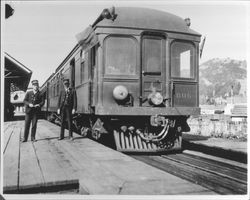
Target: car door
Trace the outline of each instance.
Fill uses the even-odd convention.
[[[163,96],[165,96],[165,90],[166,58],[165,60],[166,54],[166,40],[164,36],[154,35],[144,35],[142,38],[142,53],[141,80],[141,99],[142,106],[149,106],[149,104],[146,100],[149,94],[152,93],[153,89],[154,89],[158,92]]]

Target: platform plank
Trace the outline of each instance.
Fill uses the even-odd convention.
[[[12,135],[7,147],[5,152],[3,156],[3,190],[6,192],[12,192],[17,190],[18,188],[18,175],[19,163],[20,137],[21,127],[17,127],[14,127]]]
[[[214,195],[214,193],[207,189],[201,190],[200,187],[196,187],[192,188],[188,183],[184,184],[181,182],[179,183],[182,183],[178,185],[178,183],[174,184],[175,182],[171,182],[171,180],[144,180],[140,181],[132,181],[125,182],[125,183],[121,189],[119,194],[123,194],[124,195],[128,194],[139,195],[150,195],[154,194],[161,195],[192,195],[196,194],[205,195]]]
[[[38,141],[34,143],[34,147],[37,157],[40,166],[43,173],[43,176],[45,181],[45,185],[46,187],[58,185],[65,185],[70,183],[73,181],[66,169],[62,165],[62,161],[58,159],[58,152],[52,151],[51,150],[50,146],[46,140],[41,140],[43,141]]]
[[[3,135],[4,133],[3,142],[3,153],[5,153],[8,143],[10,140],[13,132],[16,125],[14,123],[13,126],[10,126],[9,124],[8,128],[5,129]]]
[[[5,122],[4,125],[4,132],[7,131],[8,127],[9,129],[13,123],[9,122]]]
[[[88,139],[84,139],[77,144],[78,141],[74,141],[74,146],[65,141],[57,144],[64,149],[64,154],[69,154],[70,160],[74,165],[79,167],[80,172],[79,176],[80,180],[80,185],[90,194],[144,194],[144,190],[135,191],[138,189],[130,190],[137,184],[144,184],[144,187],[148,189],[146,194],[176,194],[180,193],[183,194],[187,193],[192,194],[192,193],[215,194],[207,189],[195,184],[191,184],[188,182],[171,175],[140,162],[138,162],[131,158],[118,152],[113,151],[99,144],[98,143],[98,148],[92,148],[95,146],[94,142]],[[161,192],[159,193],[159,189],[156,189],[156,186],[149,188],[150,182],[162,184]],[[180,191],[180,187],[186,188]],[[113,157],[108,155],[113,153]],[[77,153],[76,152],[81,152],[81,154]],[[91,151],[96,153],[90,153]]]
[[[60,131],[60,127],[54,124],[44,120],[40,120],[39,122],[39,126],[42,127],[42,128],[38,130],[36,134],[37,135],[37,139],[38,141],[40,137],[42,141],[43,140],[57,141],[57,140],[59,136]]]
[[[19,191],[23,190],[34,189],[39,188],[44,186],[45,181],[40,167],[39,166],[38,162],[33,145],[31,142],[25,142],[27,143],[22,143],[20,146],[20,153],[21,151],[20,158],[20,165],[19,174],[20,172],[19,178],[20,176],[19,183]]]
[[[107,169],[112,170],[115,175],[118,176],[126,181],[121,190],[122,195],[127,193],[132,194],[162,194],[166,195],[179,194],[188,194],[201,193],[203,194],[208,193],[213,194],[209,190],[198,185],[192,184],[189,182],[181,179],[177,179],[176,176],[166,173],[161,170],[155,168],[140,162],[135,162],[133,161],[125,163],[117,160],[109,161],[102,161],[102,166]],[[132,187],[136,185],[139,187]],[[152,185],[156,185],[153,188]]]
[[[71,141],[67,140],[67,139],[53,143],[57,146],[57,148],[63,150],[63,155],[68,158],[74,169],[74,174],[79,177],[80,184],[80,188],[81,186],[80,192],[84,194],[117,194],[119,190],[120,185],[122,185],[123,181],[109,171],[101,167],[100,164],[84,153],[84,148],[92,147],[94,152],[96,148],[91,145],[96,144],[96,143],[88,139],[75,136],[75,140]],[[46,126],[53,130],[53,127]],[[82,141],[86,141],[83,145]]]
[[[39,124],[44,128],[47,128],[45,129],[49,131],[47,132],[43,132],[45,131],[40,132],[41,136],[42,137],[46,136],[48,138],[58,138],[60,135],[60,126],[54,124],[44,120],[41,120]],[[66,128],[64,133],[65,139],[68,138],[69,134],[67,129]],[[72,133],[74,137],[78,138],[80,138],[78,137],[83,138],[77,134],[73,132],[74,133]]]
[[[55,160],[68,172],[66,172],[70,177],[73,180],[78,178],[78,175],[74,175],[76,170],[73,165],[69,162],[68,157],[65,156],[64,151],[61,145],[57,145],[63,143],[64,144],[69,142],[71,145],[73,141],[69,141],[68,138],[63,139],[65,140],[59,141],[58,140],[58,136],[60,132],[60,127],[46,121],[41,121],[41,126],[43,126],[43,129],[38,131],[39,138],[40,137],[41,137],[45,138],[40,140],[46,140],[47,142],[47,147],[50,152],[55,155]],[[41,141],[38,139],[39,140],[35,143],[34,144],[35,146]]]
[[[69,181],[71,180],[75,181],[75,179],[79,178],[75,175],[75,171],[76,171],[68,159],[64,154],[63,149],[59,148],[61,147],[55,144],[62,142],[60,141],[58,141],[58,137],[60,129],[60,127],[46,121],[41,121],[40,124],[43,128],[42,130],[40,129],[37,134],[38,134],[40,138],[45,138],[40,140],[44,140],[45,141],[40,141],[39,138],[35,144],[34,142],[35,147],[36,145],[42,142],[46,144],[48,146],[46,146],[51,153],[55,155],[54,157],[54,161],[55,159],[59,165],[63,167],[65,172],[69,177],[70,178]],[[66,139],[65,139],[65,140],[69,141]]]
[[[73,145],[66,141],[62,141],[57,143],[57,146],[62,149],[64,153],[68,158],[74,167],[78,171],[75,173],[77,173],[80,183],[80,185],[85,193],[92,194],[118,194],[120,186],[122,185],[124,181],[118,177],[116,176],[110,171],[102,167],[99,163],[92,159],[81,151],[79,151],[79,146],[78,148],[75,144]],[[90,140],[88,139],[83,139],[88,141]]]

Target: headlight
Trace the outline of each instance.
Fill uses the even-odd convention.
[[[113,96],[115,100],[122,100],[126,99],[128,95],[128,91],[126,87],[121,85],[119,85],[115,87],[113,91]]]
[[[163,103],[163,96],[158,92],[151,92],[153,93],[149,94],[148,99],[149,103],[154,105],[157,106],[158,106]]]

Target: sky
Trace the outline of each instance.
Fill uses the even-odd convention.
[[[248,1],[164,1],[83,1],[60,1],[1,1],[1,3],[9,3],[15,10],[14,15],[7,19],[2,18],[1,25],[2,52],[6,52],[33,71],[32,79],[38,79],[41,86],[46,80],[55,70],[77,43],[76,34],[84,30],[88,25],[92,24],[104,8],[117,7],[144,7],[156,9],[168,12],[184,18],[190,17],[191,21],[191,28],[206,37],[206,41],[200,63],[202,63],[213,58],[225,58],[229,57],[233,59],[243,60],[247,60],[247,52],[249,49],[249,23],[247,20],[250,16],[250,5]]]

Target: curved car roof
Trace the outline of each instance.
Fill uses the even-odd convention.
[[[109,19],[104,19],[98,23],[97,22],[96,27],[122,27],[127,28],[148,29],[161,30],[173,32],[177,32],[190,34],[195,35],[200,35],[199,33],[191,29],[187,26],[185,21],[182,18],[167,12],[152,9],[146,8],[124,7],[115,7],[115,13],[117,16],[115,20],[113,21]]]

